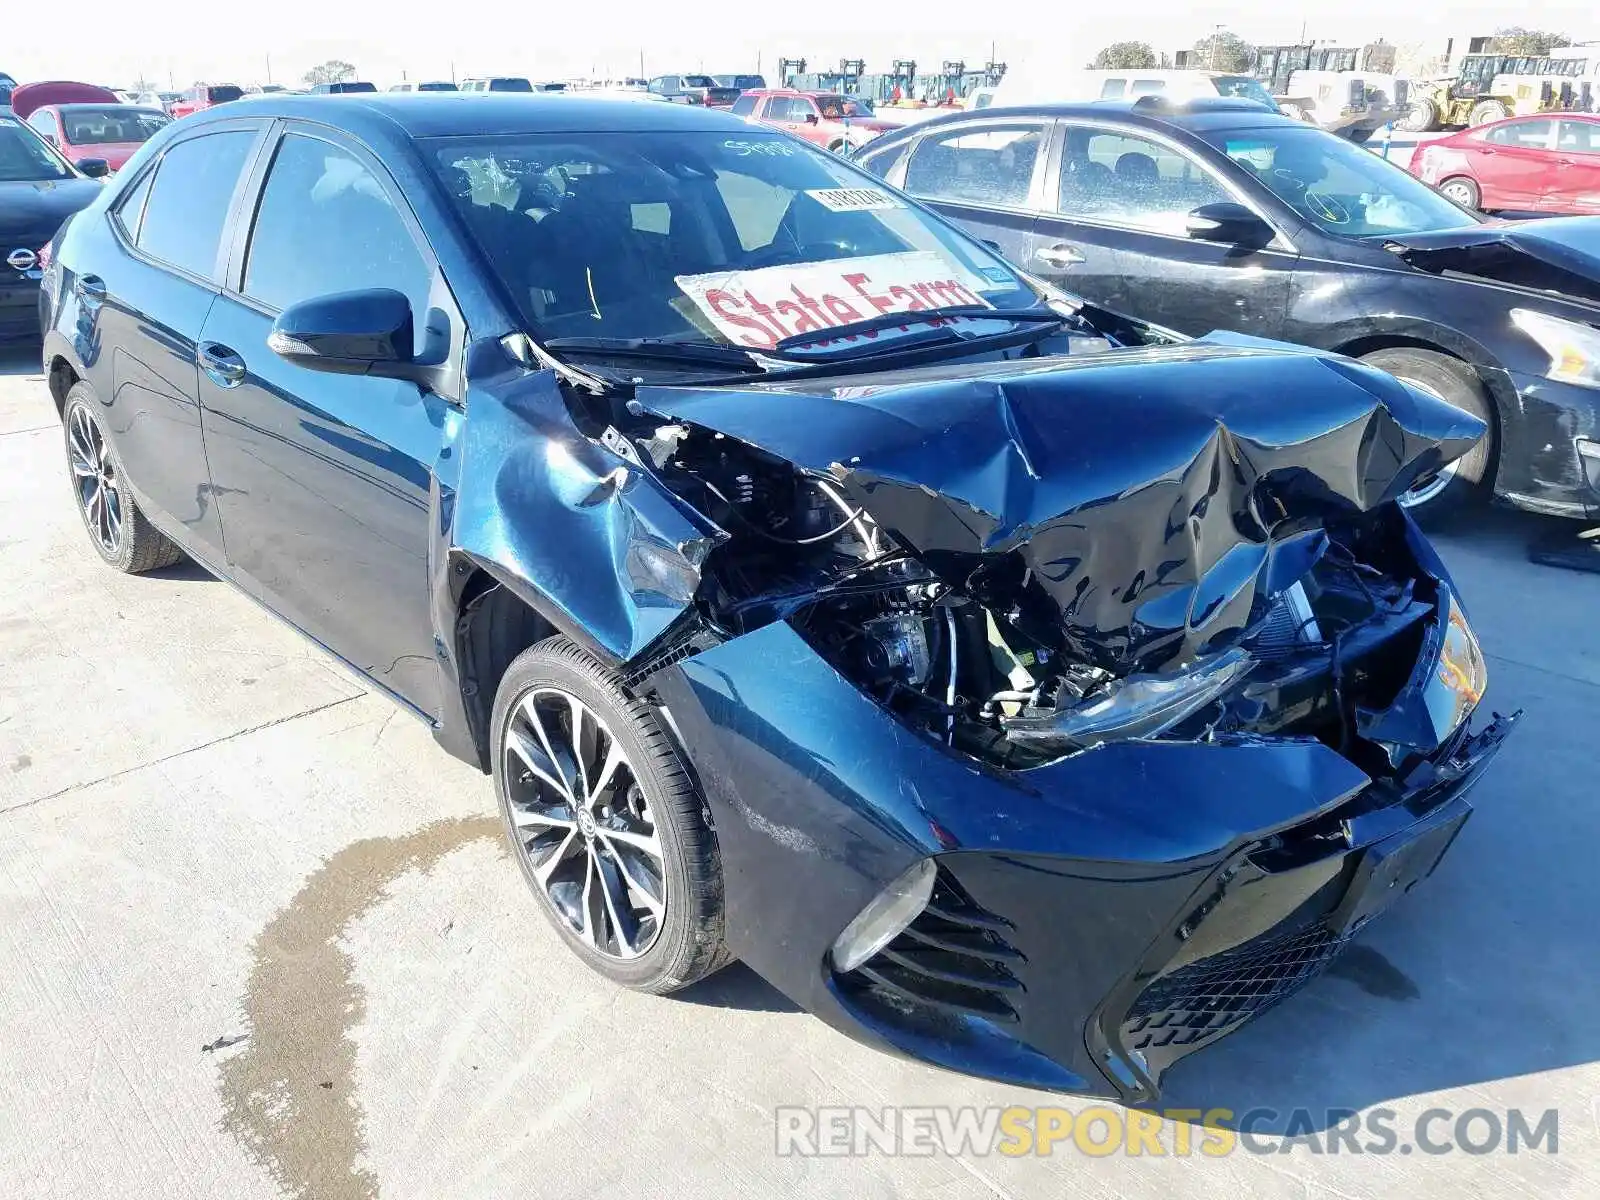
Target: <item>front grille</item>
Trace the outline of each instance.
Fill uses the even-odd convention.
[[[897,1009],[904,1009],[908,1002],[957,1015],[974,1015],[1007,1022],[1018,1020],[1014,1000],[1024,987],[1013,971],[1024,959],[1007,938],[1012,923],[978,906],[941,867],[930,902],[909,927],[879,953],[843,978],[848,987],[873,995]]]
[[[1322,925],[1285,934],[1263,935],[1235,949],[1191,963],[1155,980],[1139,994],[1122,1025],[1124,1046],[1136,1052],[1169,1047],[1188,1048],[1224,1034],[1296,992],[1316,977],[1338,952],[1343,939]]]

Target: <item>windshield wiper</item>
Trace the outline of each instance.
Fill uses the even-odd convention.
[[[761,365],[752,359],[750,352],[735,346],[703,341],[684,341],[656,338],[587,337],[559,337],[544,340],[540,343],[548,350],[562,353],[569,356],[627,358],[748,370],[753,373],[763,371]]]
[[[819,361],[837,357],[855,357],[858,353],[887,354],[942,340],[972,340],[979,335],[968,335],[948,325],[933,326],[929,332],[936,336],[917,336],[893,340],[881,346],[849,347],[842,350],[837,346],[819,347],[815,343],[869,334],[896,327],[917,325],[954,318],[1063,324],[1070,318],[1050,308],[999,309],[975,304],[903,312],[883,313],[845,324],[786,337],[778,342],[770,355],[794,361]]]

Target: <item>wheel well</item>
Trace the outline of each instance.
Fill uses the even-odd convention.
[[[490,724],[498,686],[508,667],[525,649],[556,632],[552,624],[487,572],[477,568],[466,582],[457,611],[456,646],[463,707],[482,770],[490,770]]]
[[[66,397],[71,388],[81,379],[68,361],[61,356],[57,356],[50,362],[47,377],[47,384],[59,417],[63,416]]]

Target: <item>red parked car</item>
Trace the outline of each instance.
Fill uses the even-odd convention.
[[[24,85],[13,93],[13,111],[76,165],[95,158],[106,161],[110,173],[119,170],[147,139],[172,120],[161,109],[124,104],[108,89],[84,83],[57,81]]]
[[[883,132],[900,127],[900,123],[883,120],[876,116],[870,102],[860,97],[835,93],[772,89],[746,91],[733,103],[731,112],[753,122],[786,130],[808,141],[838,153],[845,153],[858,147]]]
[[[170,113],[174,119],[207,109],[218,104],[239,100],[244,94],[240,87],[229,84],[222,85],[198,85],[189,89],[182,97],[170,106]]]
[[[1486,210],[1587,215],[1600,214],[1600,116],[1565,112],[1505,119],[1416,146],[1409,165],[1410,172],[1464,206]]]

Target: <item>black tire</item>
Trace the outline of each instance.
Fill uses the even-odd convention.
[[[1413,103],[1402,118],[1395,122],[1395,127],[1406,132],[1418,133],[1433,131],[1439,127],[1441,114],[1437,105],[1431,98],[1421,98]]]
[[[1419,502],[1407,503],[1410,513],[1422,524],[1436,523],[1484,500],[1497,445],[1497,427],[1493,418],[1489,397],[1480,378],[1468,364],[1441,353],[1410,347],[1384,349],[1363,356],[1363,360],[1482,419],[1489,428],[1480,441],[1457,462],[1454,473],[1442,488]]]
[[[732,961],[724,943],[725,920],[720,856],[707,809],[685,769],[675,743],[649,705],[625,693],[614,673],[568,639],[557,635],[531,646],[513,661],[500,682],[493,711],[491,748],[495,789],[513,853],[542,911],[569,947],[592,968],[618,984],[646,993],[665,994],[699,981]],[[506,763],[508,730],[523,701],[543,689],[554,689],[578,698],[605,726],[620,747],[645,798],[661,848],[665,889],[663,911],[650,946],[636,957],[619,959],[592,946],[567,920],[536,877],[528,846],[515,823]]]
[[[830,152],[843,156],[847,156],[848,148],[848,143],[841,139],[830,144],[827,148]]]
[[[1504,102],[1496,99],[1489,99],[1479,103],[1472,108],[1469,118],[1470,126],[1475,127],[1508,118],[1512,114]]]
[[[1481,203],[1481,190],[1474,180],[1466,176],[1453,176],[1439,182],[1436,189],[1450,199],[1466,208],[1477,210]]]
[[[176,564],[185,558],[182,551],[147,521],[126,483],[126,476],[120,456],[105,434],[101,418],[102,407],[91,388],[81,381],[70,389],[63,405],[63,431],[69,480],[91,545],[108,565],[127,574],[138,574]],[[81,442],[85,422],[89,423],[99,440],[104,486],[116,505],[119,524],[114,537],[108,537],[109,526],[98,523],[97,510],[85,498],[91,485],[75,468],[75,429]]]

